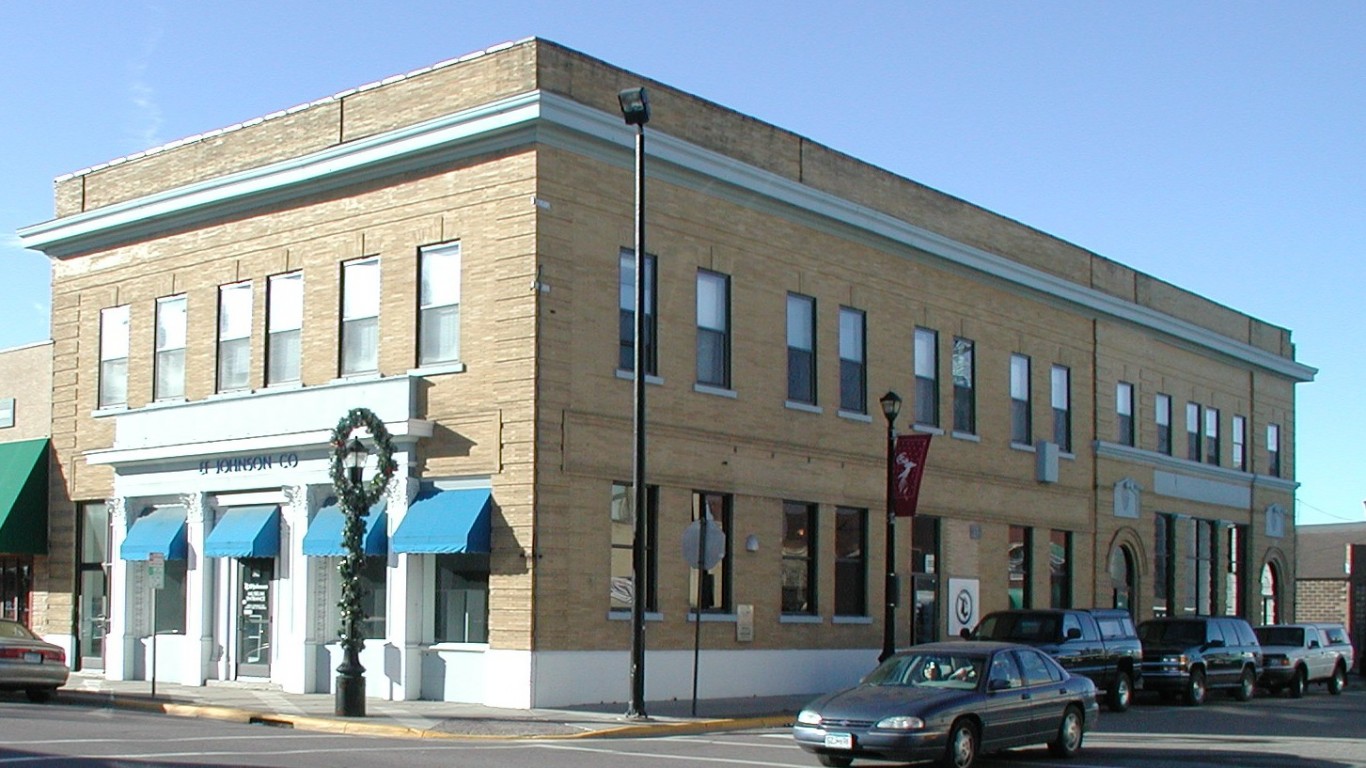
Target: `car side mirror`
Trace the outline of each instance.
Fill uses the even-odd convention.
[[[1308,648],[1312,650],[1313,649],[1317,649],[1321,647],[1319,641],[1315,640],[1311,640],[1309,643]]]
[[[1080,628],[1072,627],[1066,631],[1066,640],[1073,640],[1081,638],[1082,634]]]
[[[972,636],[971,630],[966,627],[960,628],[959,634],[960,638],[966,640],[970,640]]]
[[[990,679],[987,686],[989,691],[998,691],[1007,689],[1011,686],[1009,680],[1000,678],[993,678],[995,679]]]
[[[1215,639],[1207,642],[1206,645],[1207,648],[1220,648],[1225,647],[1225,642],[1221,639]]]

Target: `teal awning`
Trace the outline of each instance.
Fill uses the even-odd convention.
[[[440,490],[429,489],[418,494],[395,532],[391,545],[393,551],[403,553],[441,554],[462,553],[489,553],[490,547],[491,489]]]
[[[48,507],[48,439],[42,439],[0,443],[0,553],[47,555]]]
[[[155,509],[137,519],[130,528],[120,550],[120,559],[142,561],[149,560],[152,553],[159,553],[169,560],[182,560],[187,558],[186,533],[186,509],[182,506],[168,506]]]
[[[229,507],[205,539],[204,553],[206,557],[271,558],[278,556],[280,536],[279,509],[276,505]]]
[[[308,556],[343,556],[347,554],[343,546],[342,538],[345,516],[335,499],[329,499],[326,506],[319,510],[310,524],[303,540],[303,555]],[[388,552],[386,500],[381,499],[362,520],[364,524],[362,536],[362,553],[368,556],[385,556]]]

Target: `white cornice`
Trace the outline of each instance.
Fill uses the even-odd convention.
[[[618,117],[551,93],[534,91],[307,155],[26,227],[18,231],[23,245],[59,258],[155,232],[192,225],[266,205],[428,165],[535,141],[580,153],[617,165],[629,164],[632,132]],[[1140,326],[1301,382],[1313,381],[1316,369],[1188,322],[948,238],[889,215],[664,134],[650,130],[647,142],[651,176],[825,226],[833,225],[896,250],[912,249],[1088,311]]]
[[[1187,475],[1248,487],[1262,487],[1294,494],[1300,484],[1294,480],[1245,472],[1234,469],[1196,462],[1121,444],[1097,440],[1094,445],[1096,456],[1121,460]]]

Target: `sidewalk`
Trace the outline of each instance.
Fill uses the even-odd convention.
[[[334,733],[409,738],[488,739],[644,737],[783,726],[790,724],[801,706],[816,695],[807,695],[698,700],[696,717],[692,717],[692,700],[646,702],[647,720],[626,719],[626,704],[602,704],[560,709],[516,710],[453,702],[366,700],[366,717],[354,718],[336,716],[333,694],[288,694],[269,684],[212,682],[200,687],[157,682],[155,698],[147,681],[107,681],[102,676],[74,673],[53,701],[57,703],[93,705]]]

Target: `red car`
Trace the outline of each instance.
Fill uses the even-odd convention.
[[[70,670],[66,663],[66,652],[60,647],[42,640],[21,623],[8,619],[0,619],[0,690],[24,690],[30,701],[41,702],[49,700],[56,690],[67,682]]]

